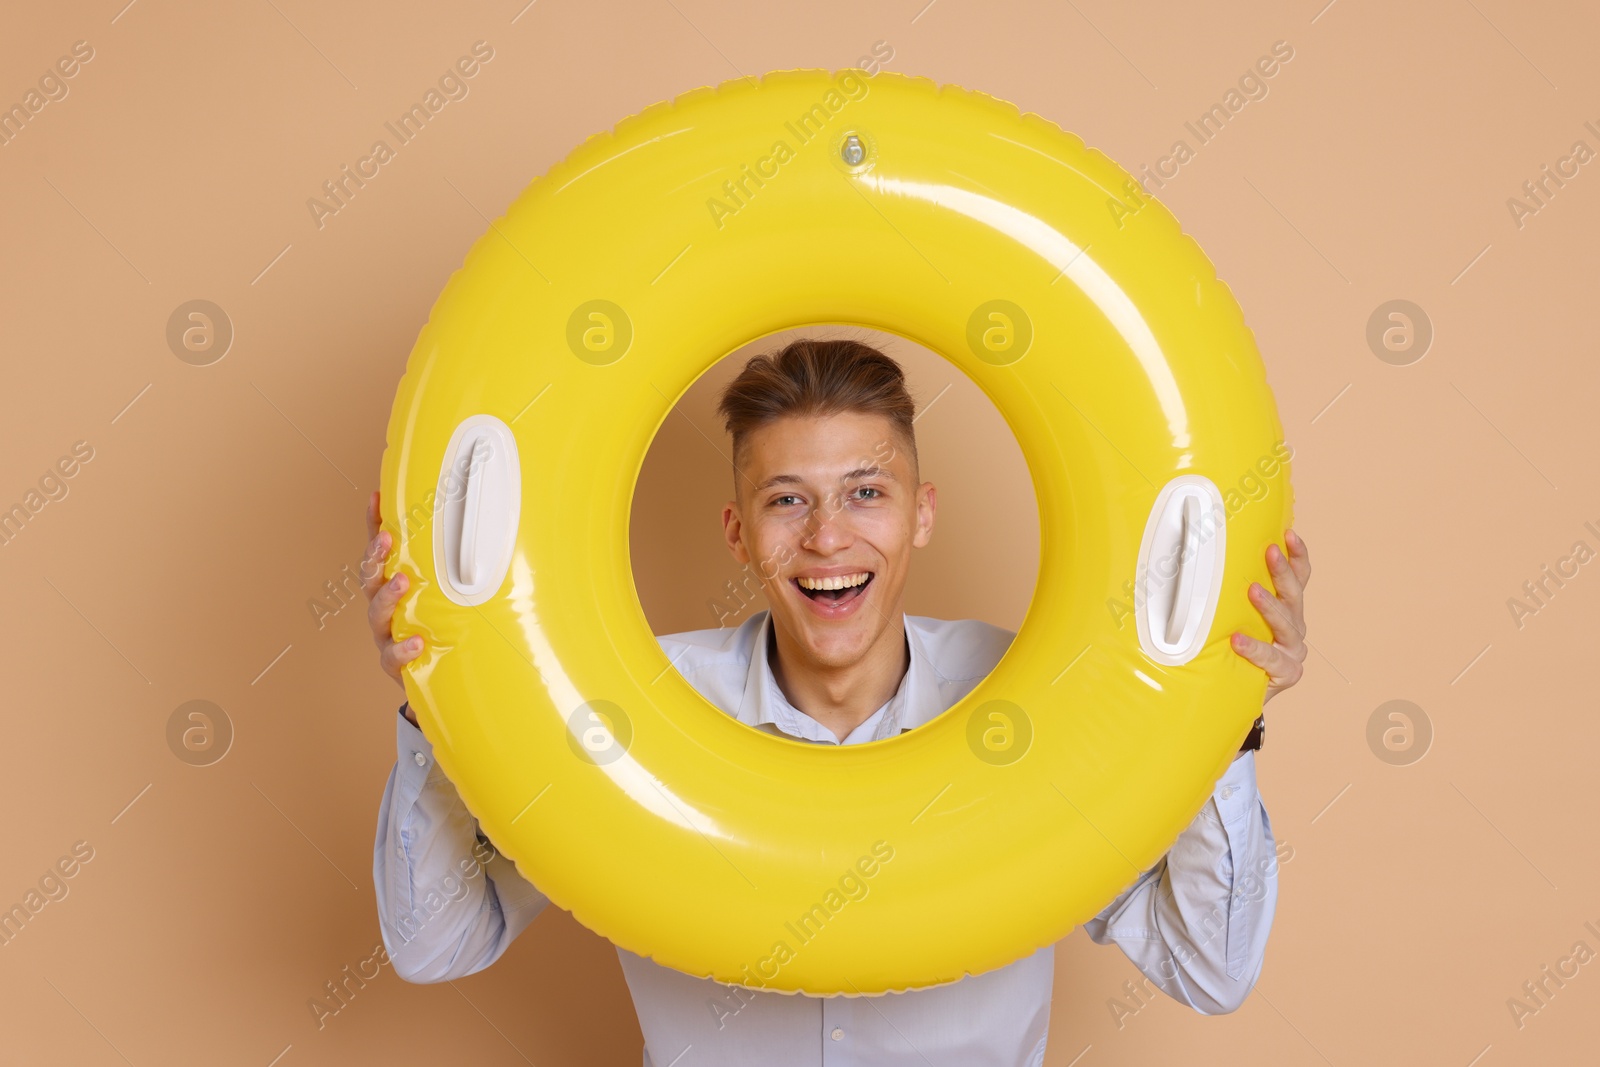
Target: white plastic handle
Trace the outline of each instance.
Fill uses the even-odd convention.
[[[432,537],[435,568],[441,590],[454,603],[465,606],[481,605],[496,595],[506,577],[515,552],[521,501],[521,471],[515,436],[510,427],[495,416],[481,412],[464,418],[453,431],[442,458],[434,502],[435,522]]]
[[[1194,606],[1194,595],[1199,567],[1198,562],[1200,534],[1200,501],[1196,496],[1184,497],[1182,505],[1182,546],[1178,564],[1178,582],[1166,628],[1166,642],[1176,644],[1184,633]]]
[[[466,485],[458,552],[458,572],[464,584],[475,585],[478,580],[478,546],[481,505],[487,465],[487,457],[480,461],[479,452],[480,445],[491,449],[487,435],[472,441],[467,453],[468,459],[464,476]]]
[[[1161,489],[1151,509],[1141,542],[1135,573],[1134,610],[1141,650],[1157,663],[1178,667],[1192,660],[1204,646],[1217,610],[1226,556],[1226,513],[1221,493],[1207,476],[1189,474],[1176,476]]]

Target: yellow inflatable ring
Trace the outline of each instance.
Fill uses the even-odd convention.
[[[1290,522],[1287,451],[1260,357],[1235,300],[1172,216],[1116,165],[1052,123],[983,94],[890,73],[799,70],[690,91],[592,137],[526,189],[448,281],[414,347],[391,414],[381,484],[385,524],[397,537],[388,565],[413,581],[395,617],[395,639],[421,633],[426,652],[407,669],[406,691],[440,763],[489,838],[556,904],[619,946],[690,974],[788,992],[872,994],[944,983],[1001,966],[1065,936],[1157,862],[1202,806],[1259,712],[1266,678],[1230,649],[1232,630],[1272,638],[1245,594],[1252,579],[1272,587],[1263,554]],[[649,627],[633,584],[627,539],[633,486],[657,428],[698,375],[753,338],[816,322],[854,324],[902,335],[941,353],[975,380],[1005,416],[1031,469],[1039,507],[1042,563],[1021,630],[992,674],[939,718],[891,740],[852,746],[815,746],[750,729],[708,702],[672,667]]]

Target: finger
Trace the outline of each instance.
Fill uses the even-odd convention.
[[[1303,664],[1281,648],[1241,633],[1234,633],[1231,644],[1235,652],[1265,672],[1273,686],[1286,687],[1297,683],[1303,672]]]
[[[408,580],[404,572],[399,572],[389,581],[381,585],[369,604],[368,618],[374,637],[380,648],[386,647],[392,640],[391,622],[396,603],[408,586]]]
[[[1309,550],[1303,539],[1292,528],[1285,531],[1285,542],[1289,551],[1290,563],[1300,581],[1302,588],[1308,583],[1312,568],[1309,556]]]
[[[1286,557],[1276,544],[1269,544],[1265,554],[1268,568],[1273,580],[1276,594],[1296,613],[1300,612],[1303,601],[1303,585]]]
[[[387,672],[398,676],[400,669],[421,655],[423,648],[423,639],[419,636],[414,636],[403,642],[391,642],[383,650],[380,656],[380,663]]]
[[[1248,597],[1271,629],[1276,643],[1303,654],[1304,626],[1283,602],[1269,593],[1258,583],[1252,583],[1248,592]]]
[[[369,543],[367,552],[360,565],[359,574],[363,590],[367,598],[371,601],[385,580],[383,562],[387,556],[392,539],[388,531],[380,531]]]

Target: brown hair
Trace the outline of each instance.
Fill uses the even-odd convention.
[[[855,340],[797,339],[774,353],[754,356],[725,388],[717,408],[733,441],[736,493],[742,495],[742,481],[737,475],[747,434],[781,417],[824,417],[849,411],[886,416],[908,452],[915,478],[917,459],[914,427],[915,405],[907,390],[902,369],[893,359],[873,346]]]

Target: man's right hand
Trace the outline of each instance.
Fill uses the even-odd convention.
[[[366,517],[369,539],[368,551],[360,569],[364,592],[369,601],[368,618],[375,642],[380,652],[380,667],[404,690],[401,668],[421,655],[424,640],[418,634],[399,644],[392,639],[392,618],[397,603],[408,587],[408,577],[399,571],[387,583],[383,579],[384,569],[383,564],[392,547],[391,533],[380,529],[380,494],[375,490],[369,499]],[[415,726],[417,721],[407,702],[403,709],[404,716]]]

